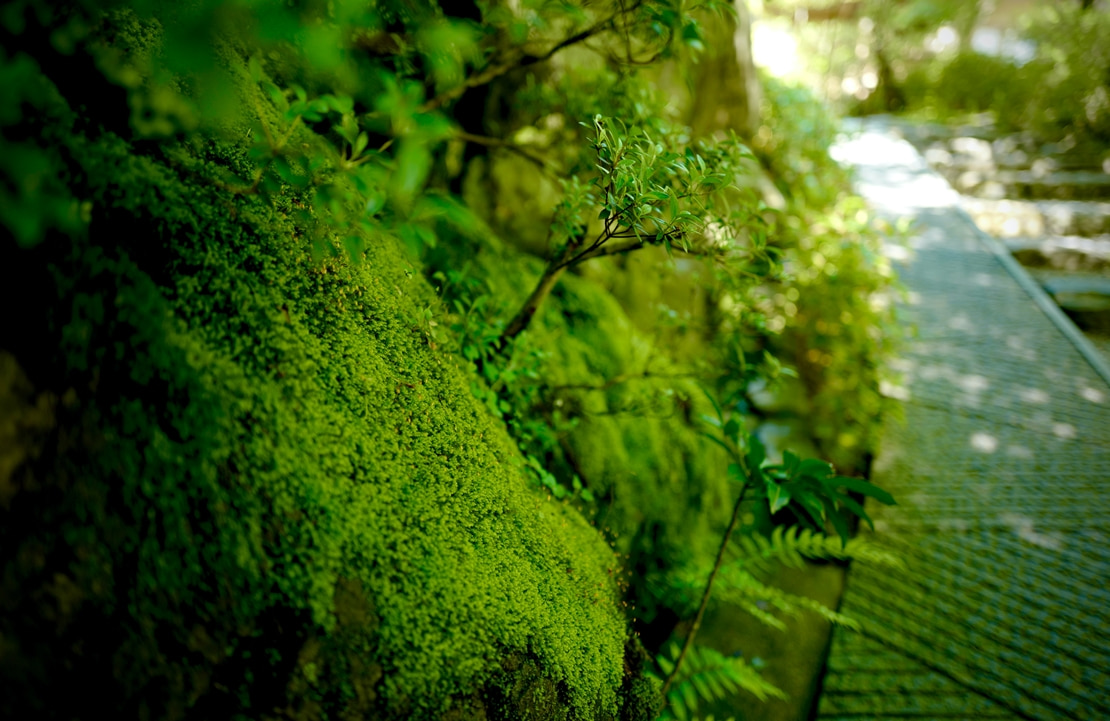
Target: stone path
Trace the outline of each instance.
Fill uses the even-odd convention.
[[[1110,373],[1103,377],[1050,316],[1056,310],[1015,278],[994,241],[978,230],[945,180],[931,170],[912,146],[875,124],[837,150],[841,159],[858,167],[858,189],[882,215],[915,217],[917,231],[899,271],[909,294],[902,317],[918,329],[900,359],[901,383],[887,392],[901,401],[904,418],[887,420],[872,479],[897,497],[899,506],[872,510],[877,528],[870,538],[902,555],[906,568],[897,571],[860,565],[852,567],[841,610],[864,623],[864,633],[835,632],[819,705],[820,719],[1110,719]]]

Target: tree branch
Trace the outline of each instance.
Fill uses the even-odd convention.
[[[723,562],[725,551],[729,541],[738,523],[740,512],[749,484],[745,483],[735,504],[728,528],[722,538],[713,568],[710,573],[694,621],[671,671],[668,675],[661,689],[661,693],[664,697],[675,679],[700,627],[712,590],[715,579]]]
[[[465,82],[434,97],[420,107],[420,112],[429,112],[439,108],[464,94],[467,90],[487,84],[501,76],[519,67],[525,67],[546,61],[565,48],[583,41],[603,31],[621,16],[635,11],[643,4],[643,0],[638,0],[627,8],[622,8],[600,21],[560,41],[539,56],[528,55],[518,51],[505,61],[493,64],[477,74],[469,78]]]
[[[603,244],[596,248],[587,251],[567,261],[567,267],[595,258],[626,253],[642,248],[648,245],[655,245],[662,242],[654,242],[654,237],[646,238],[641,238],[617,235],[610,238],[629,238],[628,242],[614,245]],[[672,250],[688,255],[700,257],[705,257],[712,254],[704,250],[695,248],[685,248],[672,244]]]

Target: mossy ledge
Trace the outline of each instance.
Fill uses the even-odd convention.
[[[419,320],[435,296],[406,252],[388,239],[368,239],[359,260],[313,258],[311,236],[327,229],[327,218],[310,217],[294,193],[276,199],[231,192],[216,180],[245,150],[227,139],[150,144],[71,105],[44,64],[41,145],[62,170],[65,188],[88,215],[83,232],[53,232],[34,249],[19,248],[5,231],[0,293],[10,316],[3,337],[3,403],[11,411],[0,492],[0,714],[7,718],[79,718],[109,714],[139,718],[450,718],[638,719],[651,717],[654,694],[610,574],[615,554],[577,512],[527,484],[513,442],[469,394],[469,379],[455,357],[434,346]]]

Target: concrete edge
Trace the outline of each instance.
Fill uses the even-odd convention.
[[[964,214],[975,228],[977,236],[992,252],[1039,308],[1075,346],[1099,376],[1110,386],[1110,365],[1100,352],[1011,254],[999,240],[979,229],[967,212],[960,208],[960,212]]]
[[[1073,344],[1096,373],[1110,387],[1110,364],[1100,352],[1012,255],[1002,242],[981,229],[961,204],[957,209],[970,223],[980,241],[986,245],[1037,306],[1069,341]],[[866,132],[869,128],[888,133],[892,132],[905,141],[905,137],[893,116],[879,116],[879,120],[867,118],[841,118],[841,132],[850,137]],[[917,155],[930,171],[943,178],[941,174],[930,167],[917,147],[909,143]],[[951,182],[945,181],[951,188]]]

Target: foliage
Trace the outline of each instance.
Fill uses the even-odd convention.
[[[2,508],[4,639],[20,656],[3,660],[7,715],[83,716],[92,691],[116,714],[332,717],[636,718],[649,712],[656,692],[640,669],[625,607],[637,623],[673,601],[679,570],[708,559],[721,529],[711,510],[730,500],[724,456],[698,437],[699,416],[709,409],[689,378],[726,350],[739,352],[737,382],[782,368],[758,293],[789,282],[779,263],[798,237],[754,197],[755,164],[737,139],[695,142],[637,66],[658,57],[691,58],[702,49],[700,27],[722,3],[649,0],[625,3],[290,3],[207,0],[183,4],[81,0],[60,8],[17,0],[3,8],[0,71],[13,100],[0,111],[0,213],[4,301],[22,309],[3,343],[57,419]],[[731,299],[730,319],[688,333],[690,355],[706,350],[698,368],[634,324],[608,288],[621,274],[624,251],[668,247],[671,274],[685,255],[706,254],[717,261],[702,292],[710,319]],[[453,193],[480,155],[509,154],[560,179],[554,214],[523,218],[552,232],[554,266],[505,247],[476,208]],[[834,515],[851,508],[816,470],[762,468],[761,495],[785,486],[802,514],[813,497]],[[509,333],[519,283],[608,254],[594,278],[568,273],[530,308],[527,334]],[[481,111],[529,83],[539,99],[532,119]],[[591,73],[544,76],[572,48],[605,58]],[[779,178],[791,196],[828,193],[800,166]],[[74,701],[43,708],[44,689],[65,684]],[[851,292],[839,286],[818,302],[832,308]],[[808,269],[808,247],[792,262]]]
[[[765,285],[754,293],[753,306],[763,314],[764,348],[796,370],[808,402],[798,413],[807,419],[820,451],[842,468],[862,470],[862,456],[874,446],[883,404],[879,391],[885,360],[895,351],[899,337],[889,296],[894,289],[892,266],[881,252],[880,226],[860,198],[849,193],[849,173],[828,156],[838,127],[827,110],[804,87],[764,76],[764,123],[753,140],[753,150],[775,177],[786,200],[771,229],[781,247],[783,278]]]
[[[574,176],[563,186],[563,197],[556,210],[550,233],[558,247],[533,291],[504,330],[501,341],[502,347],[524,330],[564,270],[593,258],[626,253],[659,243],[668,250],[714,257],[720,264],[730,267],[733,275],[743,275],[747,256],[758,260],[766,257],[764,235],[747,232],[754,214],[749,203],[730,204],[725,191],[735,188],[735,178],[743,172],[748,153],[735,137],[696,149],[687,145],[682,153],[674,145],[674,137],[653,138],[645,131],[595,116],[592,145],[596,155],[596,173],[588,184]],[[596,220],[603,225],[593,234],[593,212],[600,205]]]
[[[1037,48],[1037,57],[1019,71],[1010,91],[1014,98],[1003,98],[1003,103],[994,104],[998,122],[1005,128],[1030,128],[1046,139],[1055,140],[1071,135],[1075,142],[1095,142],[1104,147],[1110,146],[1110,53],[1104,41],[1110,31],[1110,11],[1103,7],[1084,10],[1080,7],[1062,5],[1040,7],[1023,19],[1024,34]]]
[[[888,493],[864,480],[835,475],[831,464],[818,459],[801,459],[789,451],[784,451],[784,461],[779,464],[767,464],[765,448],[757,436],[745,434],[742,419],[738,414],[728,413],[710,396],[715,414],[703,418],[714,430],[706,433],[706,437],[724,449],[732,460],[728,470],[730,479],[740,484],[743,491],[750,491],[766,505],[772,514],[785,509],[792,510],[808,530],[823,533],[827,525],[831,525],[846,550],[850,537],[848,520],[854,516],[870,521],[861,504],[851,494],[871,498],[888,505],[896,502]],[[744,539],[745,550],[753,559],[759,554],[775,555],[790,562],[803,553],[801,547],[817,553],[822,547],[814,543],[812,535],[800,536],[785,532],[779,526],[769,539]]]
[[[1110,60],[1103,40],[1110,31],[1110,14],[1103,5],[1076,2],[1031,5],[1017,21],[1018,39],[1031,44],[1032,59],[981,54],[969,42],[980,11],[977,3],[920,1],[893,4],[877,2],[863,3],[849,23],[821,22],[803,32],[804,41],[814,47],[813,56],[824,62],[822,83],[832,88],[856,86],[856,95],[844,98],[843,106],[858,113],[895,110],[939,120],[966,120],[971,113],[986,113],[1001,131],[1032,131],[1042,142],[1058,142],[1070,137],[1071,142],[1105,147],[1110,141],[1110,74]],[[859,82],[868,72],[877,79],[878,87],[864,88]],[[887,105],[893,93],[899,100],[897,107]],[[952,39],[951,43],[938,42],[940,32]]]
[[[662,691],[668,701],[685,660],[690,657],[706,610],[718,580],[730,575],[729,591],[740,599],[740,606],[766,624],[783,630],[784,626],[759,606],[759,602],[774,604],[780,611],[793,612],[799,607],[817,611],[830,622],[849,623],[843,617],[818,603],[768,587],[756,578],[757,565],[750,560],[727,566],[724,562],[749,490],[773,512],[789,507],[809,515],[811,526],[831,524],[840,536],[842,554],[848,552],[848,517],[853,514],[867,518],[861,504],[839,490],[845,488],[887,504],[894,503],[893,498],[880,489],[860,479],[833,477],[829,464],[815,459],[801,460],[788,453],[783,464],[767,466],[764,447],[754,435],[743,433],[741,421],[735,414],[725,414],[710,394],[716,416],[705,417],[714,430],[706,436],[727,451],[730,458],[729,477],[741,485],[728,525],[721,538],[715,560],[709,570],[693,621],[663,683]],[[800,546],[811,554],[822,554],[825,544],[813,542],[812,534],[784,533],[779,526],[769,541],[741,535],[741,545],[749,560],[777,556],[791,563],[800,563]],[[688,704],[694,694],[688,689],[683,698]],[[758,697],[764,698],[766,694],[756,691]]]
[[[35,308],[5,341],[50,404],[67,397],[60,425],[4,513],[4,637],[22,644],[18,673],[5,662],[5,705],[17,716],[43,700],[46,684],[68,684],[75,700],[48,712],[79,717],[93,687],[106,708],[255,714],[290,705],[294,714],[422,714],[467,707],[473,694],[505,685],[500,659],[524,659],[541,691],[568,717],[619,714],[627,632],[610,573],[617,560],[579,515],[523,485],[513,444],[474,402],[454,358],[436,351],[430,308],[436,303],[402,246],[452,218],[434,193],[408,198],[409,161],[370,150],[362,130],[334,143],[350,106],[337,95],[267,85],[266,74],[289,70],[224,55],[222,69],[257,117],[239,124],[234,116],[195,136],[177,130],[152,142],[149,126],[132,127],[126,93],[89,116],[48,48],[16,57],[22,113],[5,118],[4,142],[30,148],[50,163],[40,180],[18,163],[7,168],[43,221],[5,237],[5,301]],[[111,17],[104,37],[150,40],[140,54],[158,56],[157,22],[122,12]],[[57,628],[82,641],[78,651],[36,645]],[[82,81],[110,97],[112,86],[91,63]],[[133,103],[155,91],[155,72],[129,89]],[[46,193],[64,208],[83,208],[74,221],[28,193]],[[98,636],[97,628],[122,629],[122,641]],[[334,118],[323,134],[310,125]],[[377,208],[374,189],[388,186]]]
[[[754,660],[751,664],[740,656],[726,656],[710,648],[694,645],[687,654],[675,683],[667,695],[667,707],[659,721],[684,720],[694,717],[697,712],[699,700],[711,701],[715,699],[722,700],[740,690],[748,691],[761,700],[769,698],[785,698],[783,692],[763,679]],[[660,654],[655,660],[664,675],[670,675],[675,669],[680,650],[676,644],[670,644],[668,654]]]

